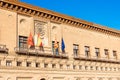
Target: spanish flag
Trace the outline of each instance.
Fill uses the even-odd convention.
[[[31,31],[27,41],[28,47],[29,48],[32,46],[34,46],[33,39]]]
[[[42,47],[43,45],[42,41],[40,37],[40,34],[38,34],[38,37],[37,46]]]

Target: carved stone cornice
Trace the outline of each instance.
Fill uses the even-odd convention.
[[[29,16],[33,16],[45,18],[56,22],[67,24],[77,27],[86,29],[95,31],[100,32],[111,35],[120,37],[120,31],[115,30],[107,27],[96,24],[82,20],[72,17],[65,15],[55,12],[41,8],[27,4],[14,0],[5,0],[3,1],[4,0],[0,1],[0,8],[7,10],[13,11],[18,13],[21,14],[27,15]]]

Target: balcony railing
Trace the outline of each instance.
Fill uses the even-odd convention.
[[[15,51],[17,54],[26,55],[35,56],[48,57],[58,58],[62,58],[67,59],[68,57],[67,53],[63,53],[59,52],[58,56],[57,54],[52,54],[54,53],[50,50],[45,50],[35,49],[21,48],[16,47],[15,50]]]
[[[79,55],[73,57],[75,58],[73,59],[78,60],[91,61],[99,62],[112,63],[120,64],[120,60],[119,60],[115,58],[102,57],[92,56]]]
[[[0,44],[0,53],[6,53],[7,55],[8,51],[8,48],[6,48],[6,45]]]

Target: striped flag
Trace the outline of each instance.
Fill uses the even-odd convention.
[[[57,41],[57,39],[55,37],[54,48],[57,49],[59,47]]]
[[[38,35],[37,46],[42,47],[43,45],[40,35],[39,33]]]
[[[33,39],[31,31],[27,41],[28,47],[29,48],[32,46],[34,46]]]

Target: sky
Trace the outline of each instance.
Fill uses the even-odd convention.
[[[102,25],[102,26],[106,26],[110,28],[113,28],[117,30],[120,30],[120,0],[20,0],[20,1],[28,4],[32,4],[32,5],[47,9],[47,10],[51,10],[55,12],[56,12],[77,18],[88,21],[89,22],[91,22]]]

